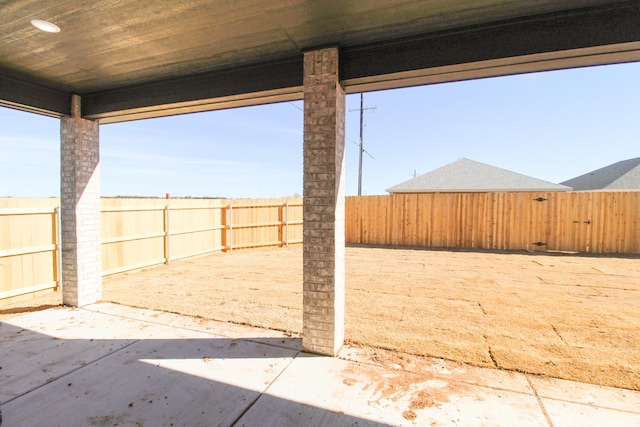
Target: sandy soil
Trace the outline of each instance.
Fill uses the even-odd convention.
[[[438,357],[481,366],[495,367],[593,383],[640,390],[640,258],[580,256],[563,254],[470,252],[349,247],[346,261],[346,337],[351,342],[413,354]],[[107,301],[295,332],[302,330],[302,247],[298,245],[287,248],[261,249],[222,253],[104,278],[103,299]],[[20,314],[21,307],[0,308],[0,318]],[[50,304],[56,294],[49,294],[49,302],[24,302],[21,306],[36,310],[39,304]]]

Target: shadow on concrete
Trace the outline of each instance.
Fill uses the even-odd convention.
[[[356,426],[382,427],[388,424],[270,395],[269,388],[300,353],[299,338],[257,338],[236,339],[211,337],[116,339],[58,338],[3,322],[0,326],[0,397],[4,418],[3,427],[32,425],[167,426]],[[68,334],[78,333],[67,326],[64,331]]]

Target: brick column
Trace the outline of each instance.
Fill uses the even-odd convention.
[[[80,112],[80,97],[72,94],[72,112],[71,117],[61,119],[61,220],[62,242],[62,274],[63,304],[73,306],[83,306],[101,299],[102,291],[102,277],[100,204],[99,137],[99,125],[97,121],[82,119]]]
[[[328,48],[304,53],[304,157],[303,294],[303,346],[306,351],[335,356],[342,346],[344,338],[345,258],[344,205],[344,145],[345,95],[339,81],[338,48]]]

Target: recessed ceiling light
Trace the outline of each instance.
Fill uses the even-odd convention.
[[[43,31],[51,33],[56,33],[60,32],[60,28],[56,25],[50,22],[43,20],[33,19],[35,20],[31,20],[31,24],[35,27]]]

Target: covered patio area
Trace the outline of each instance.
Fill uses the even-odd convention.
[[[60,119],[61,277],[64,305],[82,307],[102,298],[100,196],[100,127],[104,124],[189,113],[296,100],[304,100],[303,165],[303,348],[316,354],[337,355],[344,341],[345,249],[345,94],[567,68],[639,61],[640,57],[640,9],[636,2],[609,0],[538,1],[534,3],[454,0],[438,4],[428,1],[382,1],[370,5],[352,0],[338,4],[307,1],[261,1],[214,2],[205,0],[144,2],[100,0],[88,7],[79,7],[72,2],[50,2],[45,6],[37,0],[12,0],[4,7],[3,41],[0,45],[0,105]]]
[[[636,2],[614,0],[518,1],[381,1],[377,2],[249,1],[163,1],[149,2],[97,0],[81,7],[74,3],[13,0],[3,5],[3,32],[0,47],[0,105],[60,119],[61,275],[64,307],[8,319],[0,328],[1,397],[6,425],[219,425],[223,426],[314,425],[640,425],[638,393],[423,359],[401,364],[372,350],[343,347],[345,315],[344,157],[345,94],[576,67],[640,61],[640,8]],[[110,123],[295,100],[304,100],[303,168],[304,212],[302,270],[302,337],[297,339],[279,333],[102,303],[100,204],[100,126]]]
[[[631,391],[466,365],[437,359],[416,357],[364,347],[344,347],[337,358],[314,355],[303,351],[300,337],[286,333],[107,303],[96,303],[80,308],[55,308],[8,319],[0,327],[0,340],[3,386],[0,392],[5,426],[31,425],[164,426],[267,426],[508,425],[532,426],[597,425],[640,425],[640,393]]]

